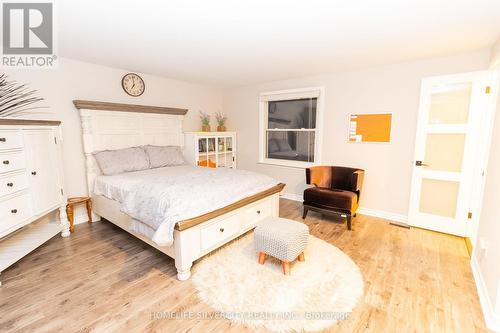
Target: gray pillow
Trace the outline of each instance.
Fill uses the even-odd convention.
[[[132,147],[118,150],[107,150],[93,153],[94,156],[101,170],[104,175],[113,175],[127,172],[144,170],[149,169],[149,160],[147,155],[142,147]]]
[[[292,149],[288,142],[288,140],[284,139],[280,139],[282,140],[277,140],[277,142],[279,146],[280,149],[278,150],[281,152],[287,152],[292,151]]]
[[[150,164],[150,168],[157,168],[161,167],[182,165],[186,164],[180,148],[179,146],[156,146],[148,145],[143,147],[148,156]]]
[[[280,150],[277,141],[276,143],[276,139],[270,139],[268,143],[268,152],[270,153],[274,153],[279,151]]]

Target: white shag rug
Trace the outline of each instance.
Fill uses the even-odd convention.
[[[251,328],[262,327],[272,331],[285,332],[317,331],[330,326],[340,320],[346,319],[362,295],[364,288],[363,278],[357,265],[344,253],[336,247],[311,235],[305,253],[305,262],[295,261],[291,266],[291,276],[284,276],[280,262],[267,256],[264,266],[258,263],[258,255],[254,248],[253,232],[211,254],[195,265],[192,280],[200,298],[227,318]]]

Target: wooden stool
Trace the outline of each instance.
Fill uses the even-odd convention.
[[[91,198],[89,197],[74,197],[72,198],[68,198],[66,209],[67,214],[69,222],[70,222],[70,232],[73,233],[74,231],[74,205],[85,203],[86,205],[88,217],[88,223],[91,224],[92,222],[92,205]]]

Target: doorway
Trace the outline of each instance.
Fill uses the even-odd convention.
[[[409,213],[409,225],[460,236],[468,236],[468,223],[480,213],[472,211],[482,199],[482,187],[478,190],[483,181],[484,165],[488,151],[484,146],[488,144],[491,133],[487,123],[491,116],[491,104],[494,80],[490,71],[481,71],[452,75],[426,78],[422,80],[421,92],[416,139]]]

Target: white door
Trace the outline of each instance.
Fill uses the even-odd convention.
[[[489,72],[485,71],[436,77],[423,79],[422,84],[416,140],[415,155],[409,213],[409,224],[415,226],[465,237],[469,210],[471,205],[473,185],[478,176],[475,169],[478,158],[478,146],[481,142],[481,121],[487,112],[489,92]]]
[[[62,197],[58,166],[58,150],[55,138],[54,132],[50,130],[42,131],[25,132],[24,139],[26,147],[28,171],[33,202],[34,212],[36,214],[52,209],[60,204]]]

